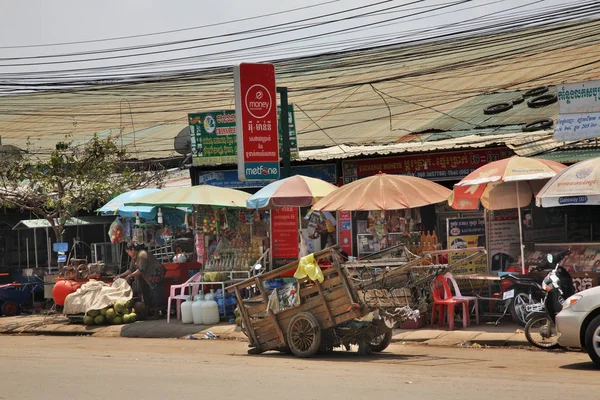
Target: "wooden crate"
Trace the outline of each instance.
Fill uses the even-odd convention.
[[[401,288],[399,289],[371,289],[358,293],[359,301],[370,308],[392,308],[405,306],[411,304],[412,295],[410,289],[406,288]]]

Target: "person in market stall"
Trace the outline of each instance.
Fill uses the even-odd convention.
[[[165,270],[164,266],[159,262],[153,254],[146,250],[145,245],[138,245],[128,242],[124,248],[131,259],[131,263],[129,269],[121,274],[115,276],[115,279],[122,278],[127,280],[132,286],[134,297],[141,298],[146,308],[151,316],[158,316],[163,301],[163,289]]]

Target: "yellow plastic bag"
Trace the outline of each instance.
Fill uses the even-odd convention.
[[[324,277],[322,272],[319,266],[314,257],[314,254],[310,254],[301,258],[299,262],[299,265],[294,275],[295,279],[300,279],[304,278],[308,276],[313,282],[318,280],[320,284],[324,281]]]

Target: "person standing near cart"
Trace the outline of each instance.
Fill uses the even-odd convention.
[[[125,279],[132,284],[133,293],[135,297],[141,298],[148,310],[150,315],[157,316],[163,301],[163,290],[165,270],[163,265],[159,262],[153,254],[147,251],[143,245],[138,245],[128,242],[124,248],[131,259],[131,263],[129,269],[115,278],[121,278]]]

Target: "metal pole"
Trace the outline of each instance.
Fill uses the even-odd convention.
[[[273,253],[274,245],[273,241],[272,224],[273,219],[272,210],[270,210],[269,213],[269,244],[270,248],[269,257],[269,268],[266,270],[272,270],[276,268],[274,268],[273,259]]]
[[[26,252],[27,264],[27,268],[31,267],[30,266],[29,251],[29,238],[26,238]]]
[[[519,181],[515,182],[516,186],[517,201],[518,217],[519,221],[518,222],[519,230],[520,246],[521,262],[522,270],[522,274],[525,274],[524,250],[524,249],[522,233],[522,228],[521,211],[519,199],[519,193],[518,182]]]
[[[37,269],[38,267],[38,258],[37,239],[37,229],[34,228],[33,230],[34,240],[34,245],[35,263]]]
[[[281,117],[280,115],[281,121],[282,149],[281,153],[283,162],[283,174],[282,178],[288,178],[291,174],[291,154],[289,132],[289,120],[288,115],[289,111],[288,98],[288,91],[287,87],[276,87],[277,91],[280,95]]]
[[[45,228],[46,234],[47,257],[47,262],[48,272],[50,275],[51,271],[51,257],[52,259],[51,250],[50,238],[49,235],[48,228]]]
[[[18,238],[18,261],[19,271],[21,268],[21,255],[20,238],[20,230],[17,230]]]

